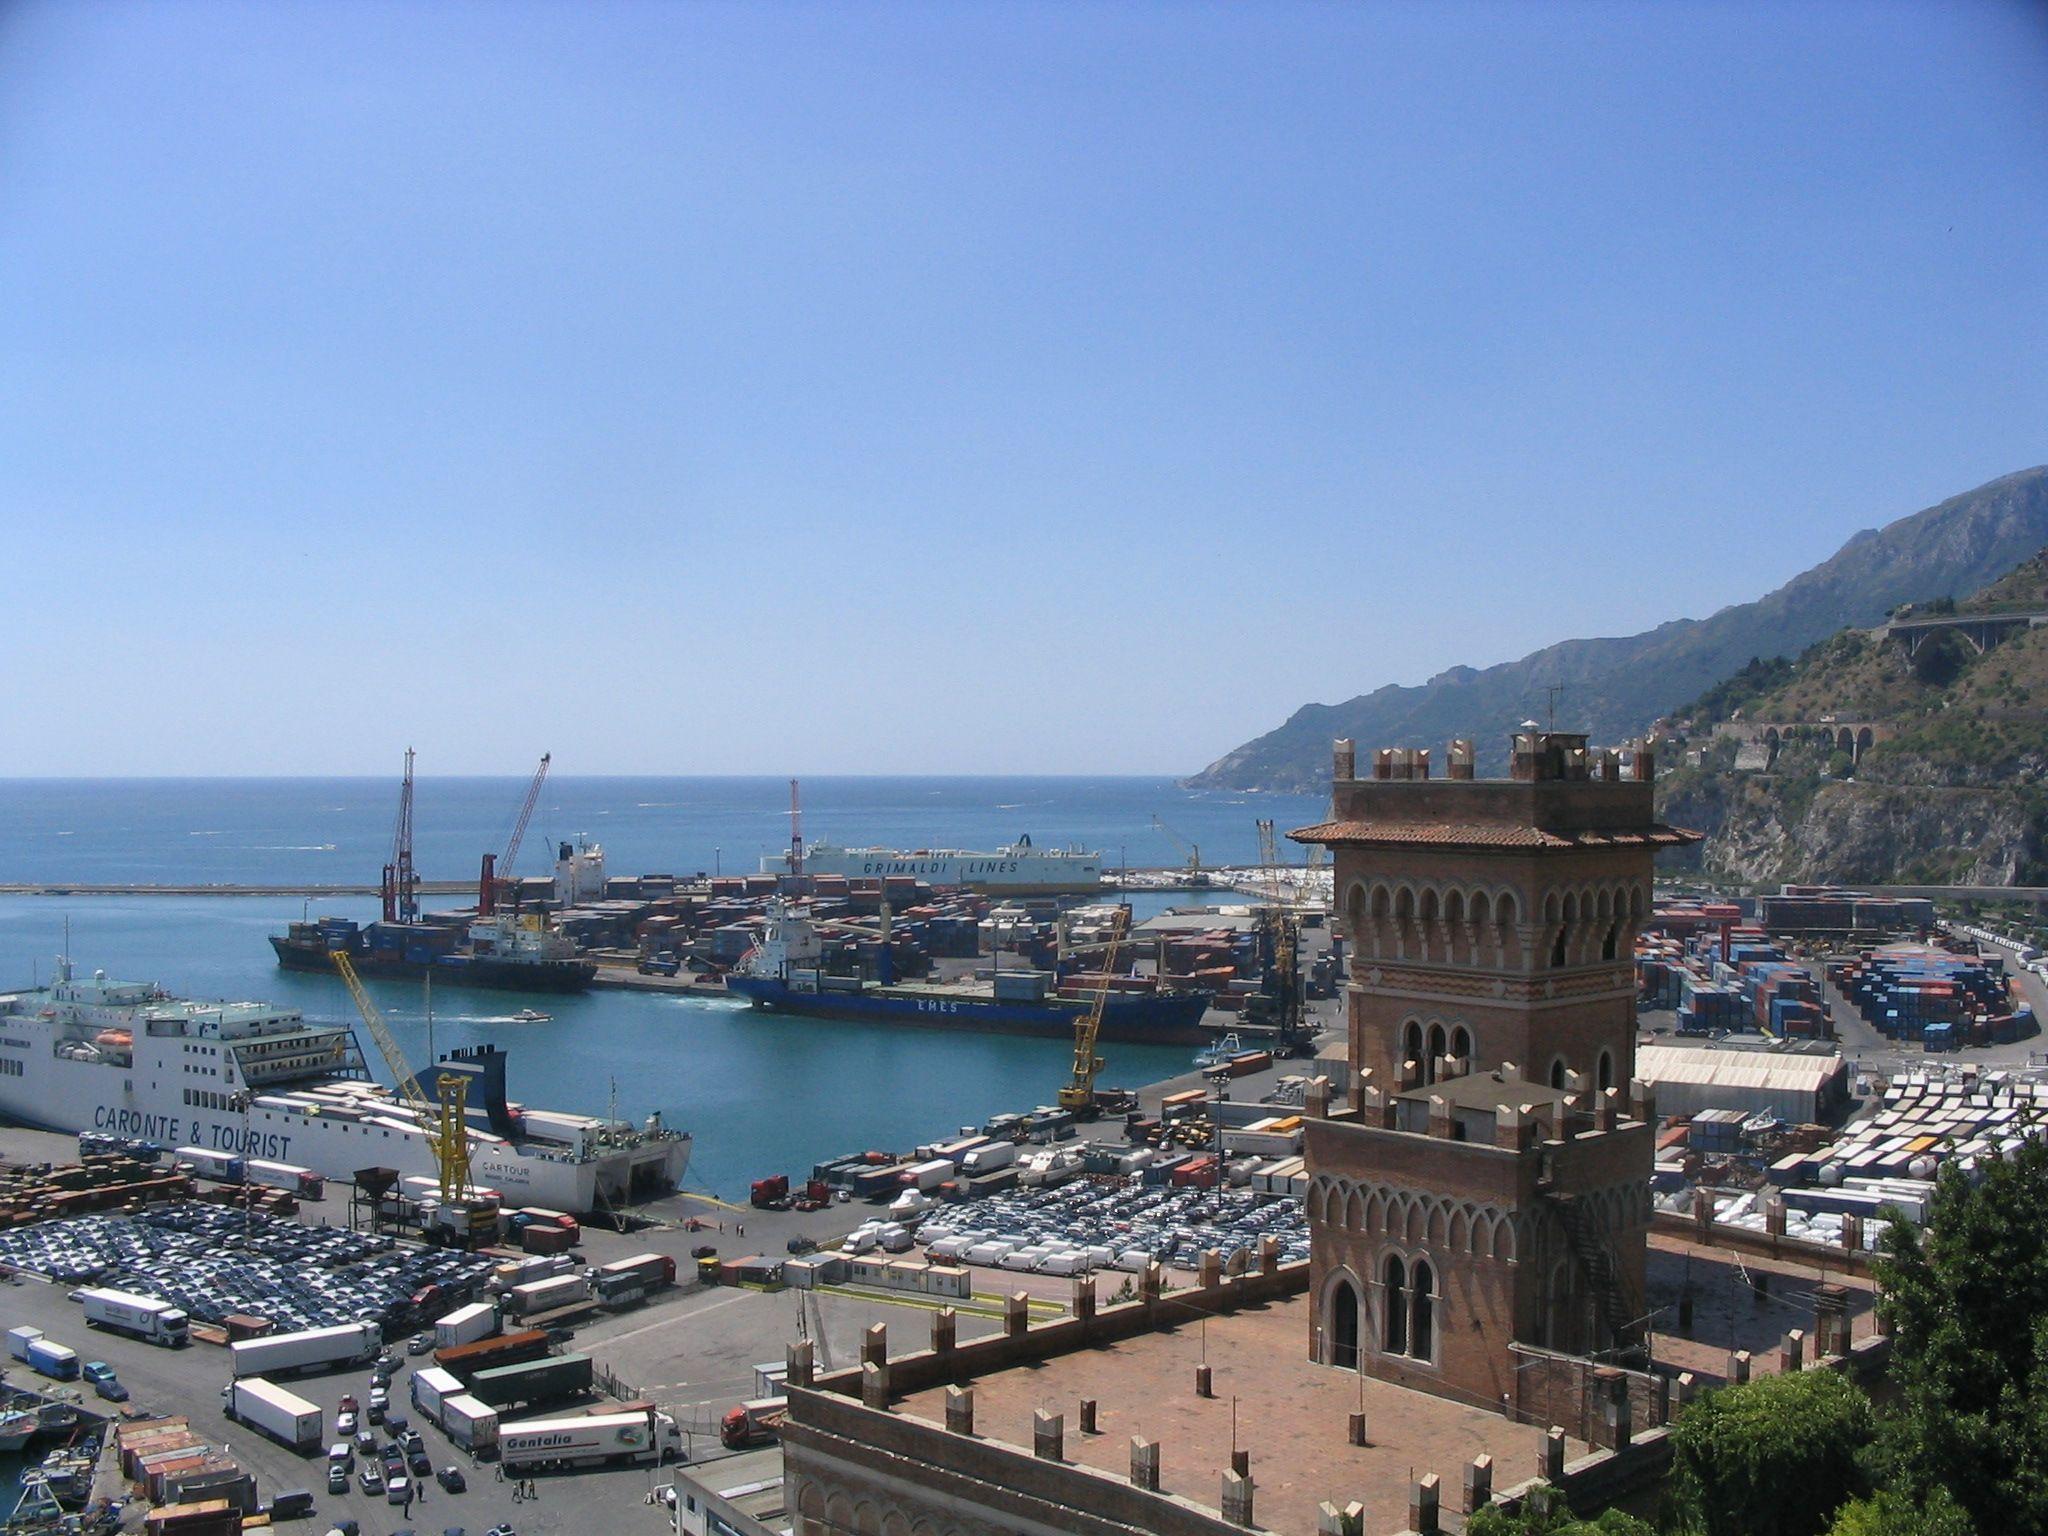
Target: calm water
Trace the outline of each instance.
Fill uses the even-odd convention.
[[[509,1019],[530,997],[443,989],[435,995],[434,1048],[493,1041],[510,1049],[512,1093],[542,1107],[643,1117],[653,1110],[698,1136],[689,1182],[729,1197],[766,1172],[797,1171],[840,1151],[905,1147],[994,1112],[1051,1100],[1071,1054],[1060,1042],[764,1017],[725,1001],[606,992],[540,1001],[553,1021],[522,1026]],[[302,781],[0,782],[0,881],[333,882],[373,879],[390,839],[392,786],[359,780]],[[805,781],[807,835],[887,843],[987,846],[1029,830],[1040,843],[1080,842],[1141,865],[1179,862],[1175,848],[1149,825],[1155,813],[1218,862],[1256,858],[1255,815],[1298,826],[1321,815],[1322,802],[1301,797],[1195,797],[1155,779],[843,779]],[[0,985],[47,977],[68,918],[76,962],[197,996],[268,998],[326,1020],[352,1017],[339,982],[277,969],[265,937],[306,910],[300,899],[0,897]],[[538,873],[544,838],[588,833],[605,844],[610,873],[747,866],[786,835],[785,780],[565,780],[549,787],[521,865]],[[478,851],[501,842],[524,785],[510,780],[424,781],[418,793],[418,863],[431,878],[467,875]],[[427,1060],[427,1024],[418,987],[383,982],[372,987],[416,1065]],[[1187,1050],[1111,1046],[1109,1078],[1129,1084],[1155,1080],[1187,1065]],[[372,918],[372,901],[325,901],[318,909]],[[1141,915],[1168,903],[1143,899]]]

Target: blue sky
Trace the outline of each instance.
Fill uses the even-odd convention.
[[[545,746],[563,772],[1190,772],[1294,709],[1586,633],[1624,633],[1756,596],[1870,527],[2048,455],[2048,12],[2024,5],[1396,5],[16,4],[0,9],[0,539],[9,574],[1,693],[12,774],[385,772],[408,742],[433,773],[520,773]]]

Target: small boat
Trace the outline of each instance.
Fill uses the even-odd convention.
[[[521,1010],[512,1016],[513,1022],[528,1023],[550,1022],[553,1015],[529,1007]]]
[[[1194,1064],[1200,1068],[1218,1066],[1242,1052],[1239,1036],[1230,1032],[1215,1044],[1197,1053]]]
[[[19,1452],[38,1431],[38,1416],[34,1409],[17,1410],[0,1413],[0,1452]]]

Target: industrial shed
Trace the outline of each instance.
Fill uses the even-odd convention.
[[[1634,1075],[1653,1084],[1660,1116],[1692,1115],[1710,1109],[1733,1109],[1746,1115],[1769,1114],[1792,1123],[1829,1123],[1847,1105],[1849,1072],[1841,1055],[1698,1046],[1645,1045],[1638,1049]]]

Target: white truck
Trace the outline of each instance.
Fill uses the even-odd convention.
[[[487,1338],[499,1332],[502,1320],[500,1307],[494,1302],[477,1302],[459,1308],[445,1315],[435,1323],[435,1348],[445,1349]]]
[[[309,1455],[324,1445],[323,1416],[321,1408],[258,1376],[236,1380],[228,1387],[227,1416],[300,1453]]]
[[[500,1426],[496,1410],[472,1396],[466,1395],[443,1397],[440,1426],[451,1442],[475,1455],[483,1455],[496,1445]]]
[[[180,1347],[188,1343],[188,1317],[184,1311],[159,1298],[102,1288],[84,1290],[81,1299],[87,1326],[106,1329],[167,1347]]]
[[[1016,1162],[1018,1150],[1016,1142],[998,1141],[977,1146],[964,1153],[960,1167],[964,1176],[973,1177],[1010,1167]]]
[[[34,1326],[24,1325],[7,1330],[6,1336],[9,1356],[18,1361],[27,1361],[29,1347],[34,1341],[43,1338],[43,1330]]]
[[[382,1334],[377,1324],[368,1321],[232,1342],[232,1373],[237,1377],[317,1370],[334,1365],[364,1363],[374,1358],[382,1349]]]
[[[464,1395],[467,1390],[461,1380],[448,1371],[435,1367],[423,1367],[412,1374],[409,1391],[412,1404],[421,1415],[438,1425],[443,1417],[443,1406],[447,1399]]]
[[[673,1417],[654,1408],[630,1412],[593,1414],[500,1425],[498,1438],[501,1459],[507,1472],[544,1468],[617,1464],[658,1464],[681,1450],[681,1434]]]

